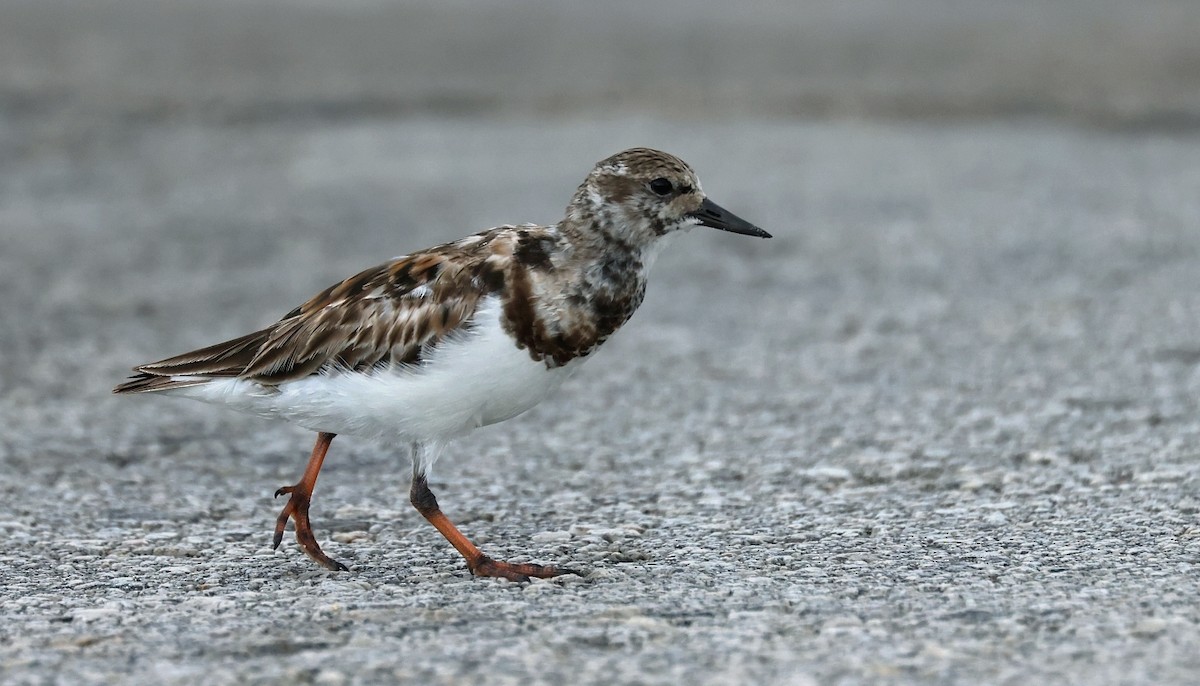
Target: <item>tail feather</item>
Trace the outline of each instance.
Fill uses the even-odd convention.
[[[210,378],[197,377],[177,378],[146,373],[139,373],[113,389],[113,393],[117,394],[162,391],[200,385],[208,382]]]
[[[265,329],[235,339],[159,361],[137,366],[132,370],[137,373],[112,391],[117,394],[149,392],[170,390],[203,384],[214,378],[239,376],[246,368],[269,336],[270,330]]]
[[[244,336],[159,361],[137,366],[134,371],[160,375],[203,375],[226,376],[236,375],[243,371],[269,336],[269,330],[262,330]]]

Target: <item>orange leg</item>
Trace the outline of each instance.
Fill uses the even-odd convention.
[[[412,504],[455,548],[464,558],[470,571],[476,576],[503,578],[512,581],[529,581],[531,577],[548,578],[566,574],[579,574],[572,570],[543,565],[527,564],[515,564],[494,560],[483,553],[461,533],[441,511],[436,498],[429,488],[424,474],[414,474],[410,494]]]
[[[290,499],[277,519],[275,530],[273,547],[277,549],[281,543],[287,522],[289,518],[294,520],[297,540],[304,552],[315,561],[332,571],[349,571],[346,566],[327,556],[320,548],[312,531],[308,515],[311,498],[323,461],[332,441],[336,435],[331,433],[319,433],[316,443],[301,480],[293,486],[282,487],[276,491],[275,497],[285,494],[290,494]]]

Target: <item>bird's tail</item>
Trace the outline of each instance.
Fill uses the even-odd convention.
[[[133,370],[136,374],[112,390],[116,394],[167,391],[204,384],[214,379],[239,376],[253,359],[258,350],[270,334],[271,329],[264,329],[235,339],[156,362],[137,366]]]
[[[126,381],[113,389],[113,393],[117,394],[165,391],[194,386],[201,385],[211,380],[210,378],[194,377],[173,377],[141,372],[131,377]]]

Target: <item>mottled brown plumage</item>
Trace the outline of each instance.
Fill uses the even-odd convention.
[[[649,268],[668,234],[701,225],[764,238],[768,234],[719,208],[705,197],[693,170],[675,156],[638,147],[599,162],[579,187],[560,222],[552,225],[503,226],[381,264],[329,287],[266,328],[238,338],[135,368],[136,375],[115,389],[116,393],[165,392],[227,405],[256,414],[287,419],[319,432],[317,443],[301,481],[276,492],[291,497],[276,521],[275,545],[279,546],[287,520],[295,521],[298,540],[306,553],[331,570],[346,568],[320,551],[308,520],[309,499],[328,448],[337,432],[409,442],[413,452],[412,503],[465,557],[473,574],[514,579],[562,574],[559,568],[501,563],[484,556],[441,512],[425,474],[449,439],[477,427],[516,416],[546,397],[568,373],[623,325],[643,301]]]
[[[365,371],[377,366],[420,364],[422,350],[437,343],[471,319],[481,297],[502,291],[515,262],[512,256],[520,228],[501,227],[365,270],[326,289],[267,328],[236,339],[134,368],[140,374],[116,389],[117,393],[164,389],[203,382],[203,377],[241,377],[268,387],[320,372]]]
[[[114,390],[118,393],[164,390],[195,385],[210,377],[239,377],[270,386],[318,373],[369,370],[377,366],[420,365],[423,351],[470,321],[481,297],[499,293],[504,299],[505,326],[532,358],[557,367],[591,352],[627,321],[645,296],[644,242],[666,233],[675,217],[699,207],[698,183],[681,182],[672,215],[664,216],[656,202],[628,203],[652,176],[690,177],[690,169],[678,158],[648,149],[635,149],[600,163],[588,180],[601,179],[605,198],[627,203],[651,231],[649,236],[622,236],[617,230],[624,222],[607,203],[595,203],[596,184],[584,182],[568,210],[568,219],[555,226],[522,225],[500,227],[376,266],[326,289],[267,328],[239,338],[134,368],[137,375]],[[646,172],[632,175],[628,170],[643,168]]]

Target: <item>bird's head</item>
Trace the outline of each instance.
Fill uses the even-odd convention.
[[[567,209],[567,216],[577,225],[592,224],[600,231],[636,245],[649,245],[663,236],[696,226],[705,226],[745,235],[768,238],[770,234],[729,212],[707,198],[694,171],[682,160],[664,152],[646,148],[633,148],[616,154],[598,163],[580,186]]]

